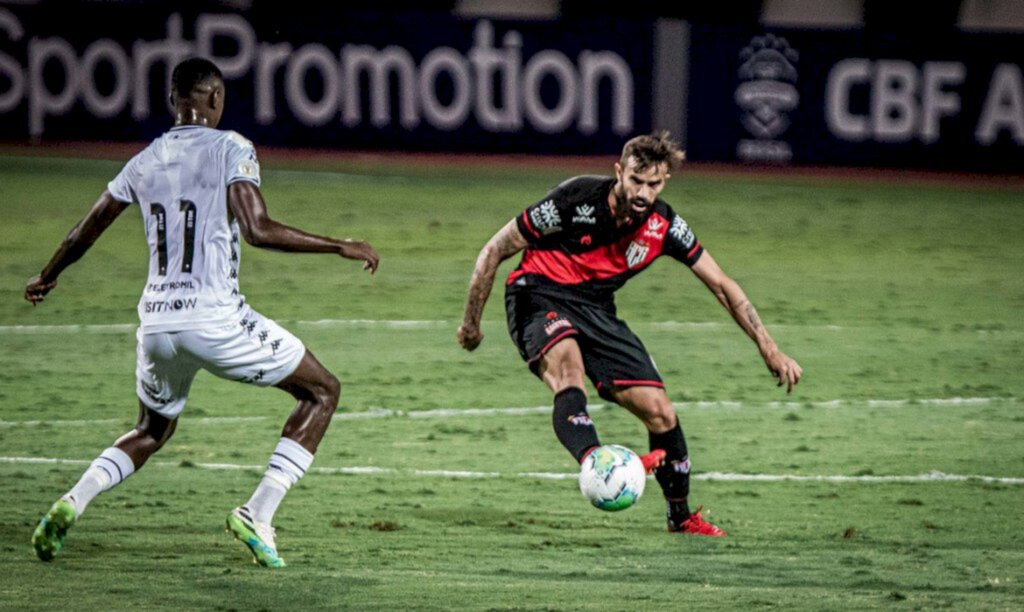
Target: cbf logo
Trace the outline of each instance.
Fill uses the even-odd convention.
[[[790,47],[787,39],[769,34],[756,37],[740,53],[741,64],[738,75],[741,81],[735,92],[735,101],[742,110],[741,123],[753,138],[740,140],[737,146],[737,157],[747,161],[787,162],[793,157],[789,143],[778,139],[790,126],[789,113],[797,108],[799,101],[799,94],[795,86],[798,76],[795,65],[799,58],[798,52]]]

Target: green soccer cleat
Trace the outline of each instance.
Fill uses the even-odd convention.
[[[76,522],[77,514],[73,506],[67,500],[61,499],[54,503],[45,516],[41,519],[32,536],[32,544],[39,558],[43,561],[50,561],[58,554],[63,547],[66,534],[68,530]]]
[[[250,516],[247,508],[241,507],[234,509],[228,516],[226,521],[227,531],[231,532],[235,538],[245,544],[251,551],[254,563],[269,568],[281,568],[286,567],[286,563],[277,553],[274,538],[274,529],[268,525],[255,522]]]

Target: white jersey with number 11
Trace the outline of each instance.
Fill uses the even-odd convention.
[[[252,143],[237,133],[198,126],[177,126],[158,138],[130,161],[108,185],[108,190],[116,200],[138,204],[143,217],[149,249],[149,274],[138,308],[142,333],[197,329],[236,320],[246,301],[239,291],[238,274],[241,253],[238,226],[227,206],[227,185],[244,180],[260,185],[259,164]]]

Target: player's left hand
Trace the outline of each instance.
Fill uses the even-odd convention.
[[[339,250],[339,255],[348,259],[360,260],[364,262],[363,269],[368,270],[371,274],[375,273],[379,264],[379,256],[372,246],[368,243],[363,241],[347,240],[343,240]]]
[[[472,351],[476,349],[483,340],[483,335],[478,325],[464,322],[457,331],[457,339],[460,345],[468,351]]]
[[[44,282],[38,274],[27,281],[24,295],[25,299],[34,305],[44,300],[44,296],[57,286],[57,280]]]
[[[802,375],[802,369],[797,362],[777,349],[765,356],[765,362],[769,370],[776,379],[779,387],[786,385],[787,389],[787,394],[791,393],[792,389],[799,381]]]

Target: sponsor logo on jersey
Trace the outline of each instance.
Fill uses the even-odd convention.
[[[549,311],[546,315],[546,319],[550,321],[556,319],[558,316],[557,312],[553,311]]]
[[[159,313],[186,310],[190,310],[196,307],[197,303],[197,298],[191,298],[187,299],[178,299],[167,301],[143,301],[144,313]]]
[[[572,323],[568,320],[564,318],[557,318],[549,321],[544,327],[545,333],[550,336],[560,329],[565,328],[572,328]]]
[[[642,263],[646,258],[651,248],[643,241],[635,240],[628,245],[626,252],[626,256],[627,264],[630,269],[634,268]]]
[[[692,231],[681,217],[677,215],[674,218],[669,233],[676,239],[686,248],[690,248],[693,246],[695,239]]]
[[[530,219],[535,229],[544,235],[550,234],[561,230],[561,218],[553,200],[547,200],[534,208],[529,213]]]
[[[147,286],[147,291],[156,293],[157,292],[161,292],[187,289],[190,290],[195,290],[196,286],[192,280],[188,280],[184,281],[177,281],[166,283],[149,283]]]
[[[665,222],[660,218],[652,216],[649,220],[646,228],[643,233],[644,236],[653,238],[657,240],[663,240],[664,234],[662,230],[665,226]]]
[[[596,224],[596,219],[594,218],[595,206],[584,204],[576,207],[575,209],[576,215],[572,219],[573,223],[592,224],[590,225]]]

